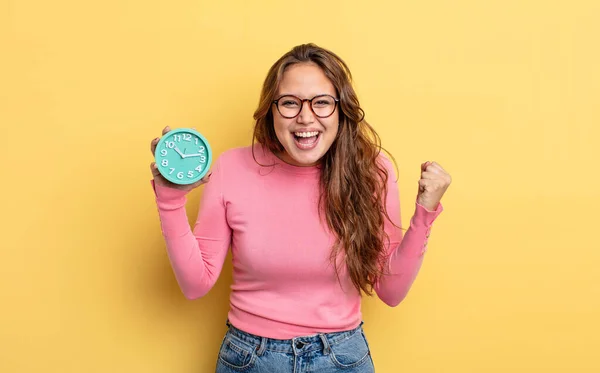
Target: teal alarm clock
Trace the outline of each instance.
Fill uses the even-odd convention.
[[[154,156],[157,167],[162,176],[170,182],[181,185],[192,184],[200,180],[208,173],[212,160],[212,152],[208,142],[205,137],[195,130],[190,128],[180,128],[169,131],[161,138],[156,147]]]

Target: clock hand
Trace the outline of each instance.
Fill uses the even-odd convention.
[[[174,149],[182,158],[186,158],[186,155],[181,152],[178,148],[179,147],[175,146]]]

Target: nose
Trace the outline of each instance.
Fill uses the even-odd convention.
[[[301,111],[298,115],[297,118],[297,122],[300,123],[310,123],[314,122],[314,114],[311,109],[310,106],[310,102],[306,101],[304,101]]]

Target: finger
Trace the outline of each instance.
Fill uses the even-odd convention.
[[[442,169],[438,166],[433,166],[433,165],[428,167],[426,172],[432,173],[432,174],[436,175],[437,178],[441,180],[442,179],[448,179],[449,177],[449,175]]]
[[[209,181],[212,174],[212,170],[211,172],[209,172],[206,176],[201,179],[201,180],[203,183],[207,183]]]
[[[437,170],[431,171],[427,170],[429,171],[422,172],[421,177],[423,179],[427,179],[431,180],[438,179],[440,175],[439,175]]]
[[[421,171],[426,171],[427,168],[431,162],[428,161],[421,164]]]
[[[435,191],[440,189],[442,188],[444,184],[438,179],[420,179],[419,181],[419,185],[427,190],[431,191]]]
[[[152,162],[150,166],[151,170],[152,173],[154,177],[159,176],[160,176],[160,173],[157,167],[155,162]]]
[[[418,183],[418,194],[422,194],[423,193],[427,190],[428,186],[428,181],[423,179],[420,179]]]
[[[159,139],[158,137],[154,139],[151,142],[151,152],[154,156],[155,153],[156,147],[159,141]]]
[[[433,162],[431,166],[428,167],[426,172],[431,172],[435,174],[436,174],[438,179],[443,181],[447,184],[450,184],[452,180],[451,176],[438,164],[434,162]]]
[[[442,169],[437,166],[433,165],[429,165],[424,172],[428,172],[433,173],[439,175],[443,175],[444,173],[444,171]]]
[[[162,130],[162,134],[164,135],[166,134],[171,130],[169,126],[167,126]]]
[[[440,164],[436,162],[432,162],[430,166],[431,168],[436,169],[444,173],[446,173],[446,172]]]
[[[418,195],[419,195],[425,191],[424,187],[422,186],[420,180],[417,184],[418,188]]]

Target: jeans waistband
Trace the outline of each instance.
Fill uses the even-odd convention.
[[[299,354],[322,349],[328,352],[330,346],[341,342],[351,337],[354,333],[361,332],[364,321],[361,321],[358,326],[350,330],[337,332],[323,333],[319,333],[314,335],[297,337],[290,339],[276,339],[263,337],[246,332],[235,327],[227,320],[226,324],[229,328],[227,333],[250,345],[258,351],[260,355],[264,350],[268,350],[277,352]]]

